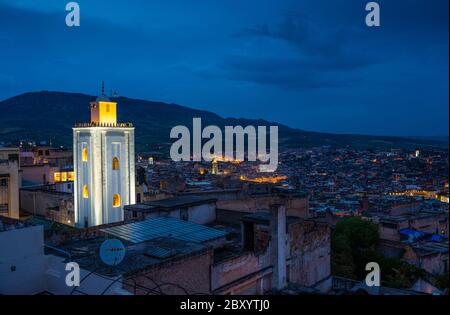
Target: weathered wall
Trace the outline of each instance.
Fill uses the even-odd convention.
[[[213,266],[212,272],[213,290],[219,290],[221,294],[227,293],[240,294],[262,294],[271,288],[271,284],[275,259],[270,255],[271,249],[271,236],[269,226],[261,224],[254,224],[254,252],[245,252],[238,256],[220,262]],[[311,286],[331,276],[330,250],[331,242],[329,225],[308,220],[304,220],[289,225],[287,239],[286,261],[289,271],[287,277],[289,282],[305,286]]]
[[[286,212],[288,216],[294,216],[302,218],[307,218],[311,217],[309,210],[309,202],[307,197],[302,198],[296,197],[291,199],[287,199],[273,195],[258,196],[252,195],[242,196],[241,195],[240,199],[230,200],[217,200],[217,208],[227,210],[231,210],[252,213],[263,210],[268,210],[272,204],[284,203],[286,199]]]
[[[447,270],[448,272],[448,261],[449,257],[448,253],[438,253],[430,255],[420,257],[411,246],[405,246],[405,252],[402,258],[406,262],[415,266],[423,269],[429,273],[434,275],[438,275],[443,273]]]
[[[212,268],[212,289],[214,293],[221,294],[263,294],[271,288],[271,280],[272,270],[271,266],[263,267],[267,265],[268,257],[266,252],[265,257],[264,257],[251,252],[246,252],[241,255],[228,259],[216,264]]]
[[[53,191],[20,189],[20,209],[30,214],[38,215],[46,217],[61,223],[70,225],[74,224],[73,194],[60,192]]]
[[[211,294],[210,282],[211,284],[210,266],[212,263],[212,253],[210,249],[197,254],[189,255],[180,259],[168,261],[139,271],[134,274],[128,274],[124,277],[133,277],[137,284],[147,288],[155,288],[156,291],[160,290],[155,286],[159,285],[163,293],[168,295],[179,294],[186,294],[185,289],[189,295],[198,293],[205,294]],[[141,295],[145,295],[149,292],[139,288],[135,293],[133,290],[132,281],[126,280],[124,284],[124,289],[136,294]],[[179,286],[173,285],[169,284],[176,284]]]
[[[288,244],[289,274],[289,282],[295,283],[305,286],[311,286],[331,275],[331,265],[330,260],[331,244],[330,229],[328,225],[323,224],[312,221],[302,221],[297,223],[290,225],[288,230],[289,240]]]

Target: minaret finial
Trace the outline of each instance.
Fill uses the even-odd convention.
[[[100,95],[104,96],[105,95],[104,90],[105,92],[104,81],[102,81],[102,93],[101,91],[102,94]]]

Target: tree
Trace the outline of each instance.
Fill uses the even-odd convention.
[[[424,276],[424,271],[421,269],[402,261],[398,258],[392,257],[386,257],[377,251],[377,246],[379,238],[378,233],[377,226],[371,222],[362,219],[358,217],[347,217],[338,222],[333,232],[331,245],[332,253],[331,258],[332,274],[358,280],[363,280],[367,274],[365,267],[369,262],[375,262],[379,264],[381,272],[381,283],[386,286],[397,288],[410,288],[418,278]]]
[[[435,284],[439,289],[444,290],[449,288],[449,273],[447,272],[436,277],[435,282]]]
[[[370,261],[366,258],[376,256],[375,251],[378,240],[378,233],[376,225],[369,221],[364,220],[359,217],[346,217],[337,223],[332,235],[332,241],[331,245],[332,251],[332,270],[333,274],[354,279],[358,279],[365,274],[365,264]]]
[[[418,278],[425,277],[425,271],[413,265],[411,265],[395,257],[387,257],[379,255],[378,261],[382,272],[382,284],[389,287],[398,288],[410,288]]]

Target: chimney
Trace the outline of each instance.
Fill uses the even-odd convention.
[[[286,277],[286,209],[284,205],[276,204],[270,206],[270,210],[271,218],[270,222],[271,236],[271,259],[273,267],[272,284],[272,288],[279,290],[284,288],[287,284]]]

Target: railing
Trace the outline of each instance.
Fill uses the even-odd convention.
[[[132,128],[134,124],[130,123],[103,123],[91,122],[89,123],[77,123],[75,124],[75,128],[94,127],[115,127],[128,128]]]

